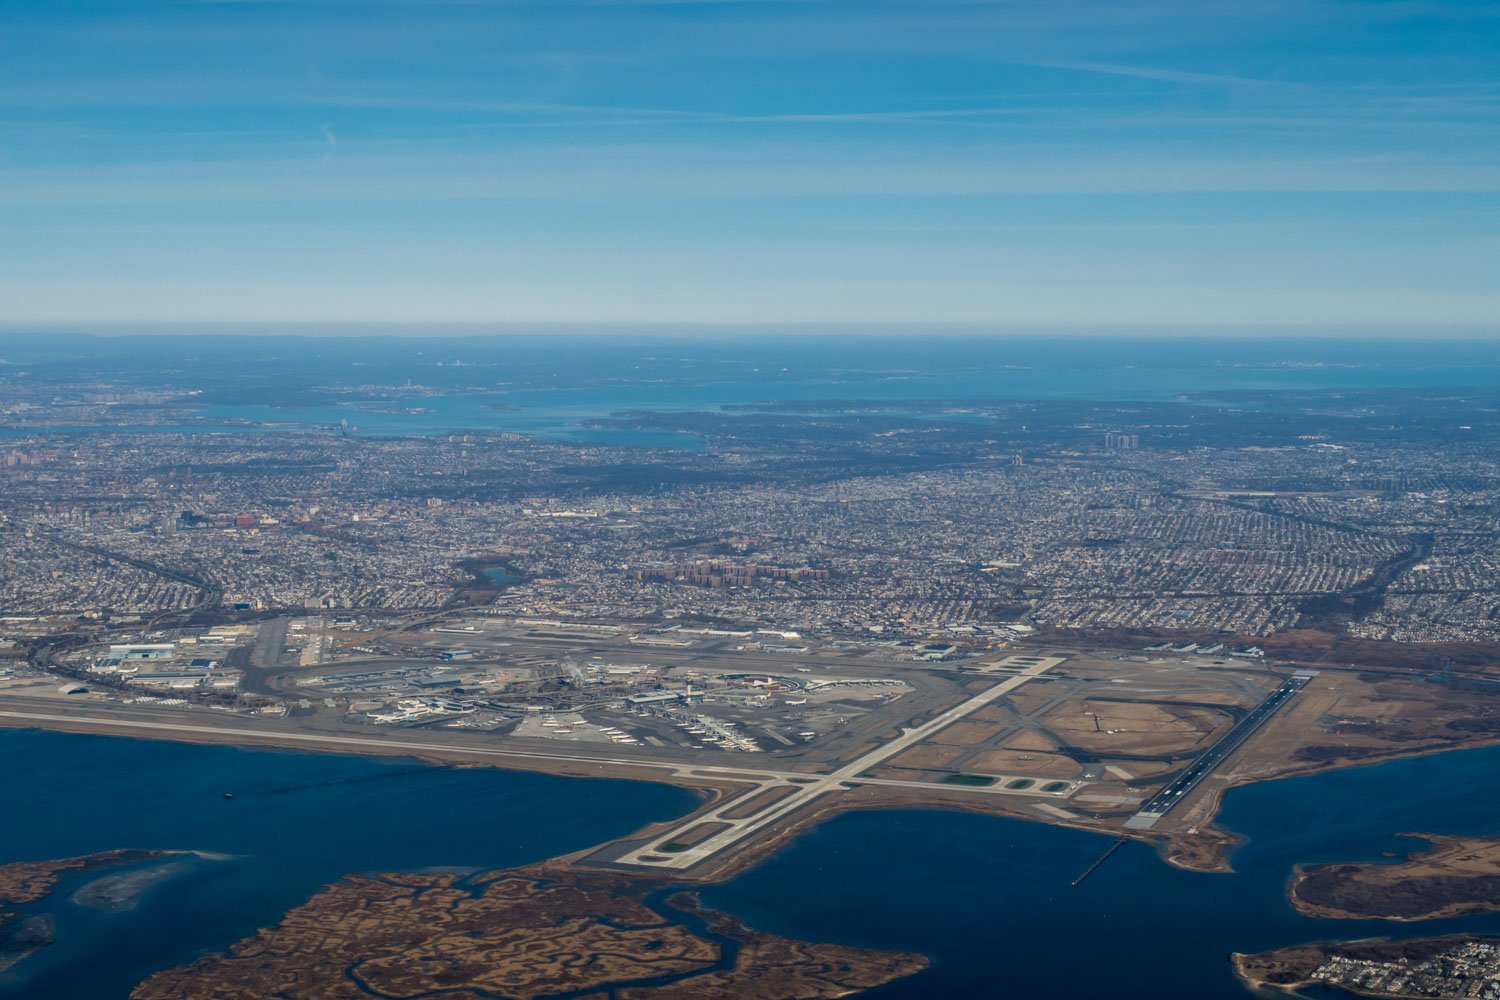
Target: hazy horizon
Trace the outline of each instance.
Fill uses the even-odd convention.
[[[423,323],[350,321],[258,323],[172,321],[159,323],[50,323],[0,324],[0,339],[32,337],[141,338],[172,337],[275,338],[300,339],[372,337],[396,339],[516,339],[562,337],[584,339],[632,338],[643,341],[792,339],[804,341],[856,339],[898,340],[921,336],[939,339],[1032,342],[1052,340],[1114,340],[1144,342],[1235,343],[1276,342],[1385,343],[1418,339],[1427,344],[1500,342],[1500,324],[1434,324],[1405,326],[1366,324],[1160,324],[1114,327],[1079,324],[1036,324],[1014,327],[979,324],[908,323],[751,324],[743,323]]]

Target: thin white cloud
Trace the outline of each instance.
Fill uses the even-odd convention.
[[[1206,73],[1158,67],[1061,59],[1028,61],[1024,64],[1037,67],[1068,70],[1080,72],[1186,84],[1203,84],[1236,87],[1259,87],[1271,85],[1286,86],[1282,82],[1222,74]]]
[[[797,144],[699,145],[572,146],[481,155],[340,157],[309,173],[305,160],[256,160],[12,170],[0,175],[0,206],[60,206],[287,203],[394,203],[549,200],[610,203],[699,200],[920,197],[951,198],[1015,195],[1242,192],[1500,192],[1500,163],[1491,157],[1380,155],[1188,156],[1147,149],[1078,154],[1072,149],[998,146],[954,152],[880,151],[859,145],[811,151]]]
[[[422,98],[403,95],[381,96],[319,96],[303,101],[309,106],[548,117],[581,118],[584,123],[666,124],[673,123],[704,124],[799,124],[913,122],[1000,117],[1049,110],[1035,105],[1002,105],[967,107],[830,111],[791,111],[756,113],[725,111],[453,98]]]

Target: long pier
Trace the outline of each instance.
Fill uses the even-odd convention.
[[[1070,886],[1076,888],[1081,884],[1103,865],[1112,855],[1128,842],[1129,838],[1122,836],[1114,841],[1109,848],[1076,878],[1072,882]]]

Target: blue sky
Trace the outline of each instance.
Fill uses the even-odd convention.
[[[517,323],[968,323],[1007,328],[1053,325],[1500,325],[1500,3],[1105,0],[671,0],[300,0],[156,3],[0,0],[0,323],[371,321]]]

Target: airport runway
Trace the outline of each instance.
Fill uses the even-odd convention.
[[[733,802],[714,815],[694,815],[652,841],[654,845],[620,860],[626,863],[638,863],[675,870],[689,869],[738,844],[774,823],[825,795],[845,789],[863,772],[893,757],[1063,662],[1063,658],[1048,657],[944,712],[923,725],[904,730],[901,735],[825,776],[797,775],[797,791],[745,818],[729,818],[724,814],[733,810]],[[725,829],[686,848],[663,852],[662,845],[678,843],[691,831],[705,823],[724,824]],[[776,786],[781,780],[772,778],[761,783],[762,789]],[[984,786],[992,794],[996,793],[994,786]],[[953,784],[943,789],[966,787]]]
[[[1183,801],[1194,788],[1238,748],[1311,680],[1311,672],[1300,672],[1287,680],[1267,697],[1207,751],[1145,803],[1125,825],[1130,829],[1149,829],[1163,816]]]

